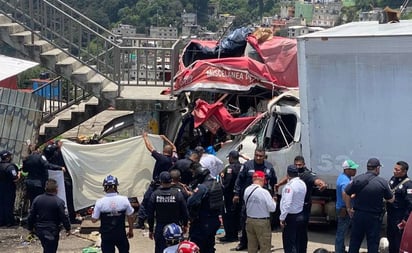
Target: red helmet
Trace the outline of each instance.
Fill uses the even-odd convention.
[[[199,248],[194,242],[188,241],[182,241],[179,245],[177,251],[177,253],[198,253],[200,252]]]

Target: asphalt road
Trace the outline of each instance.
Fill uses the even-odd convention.
[[[24,242],[25,237],[27,239],[28,231],[21,227],[16,227],[12,228],[0,228],[0,252],[5,253],[40,253],[43,251],[38,240],[31,243]],[[62,234],[59,244],[58,253],[81,253],[83,249],[94,245],[98,237],[90,234],[79,234],[78,230],[73,229],[74,234],[68,237]],[[308,253],[312,252],[318,248],[324,248],[332,252],[334,249],[335,229],[330,226],[316,226],[309,229],[309,238]],[[130,253],[150,253],[154,252],[154,242],[147,237],[148,235],[147,230],[135,229],[134,232],[134,238],[130,239],[131,248]],[[281,231],[274,231],[272,234],[272,252],[283,252],[281,236]],[[237,243],[219,243],[217,240],[216,247],[216,253],[222,253],[227,252],[236,247]],[[223,234],[216,236],[217,238],[223,236]]]

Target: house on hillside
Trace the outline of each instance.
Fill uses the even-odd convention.
[[[18,88],[17,83],[18,82],[17,77],[18,74],[26,70],[38,65],[38,63],[33,62],[10,57],[4,55],[0,55],[0,87],[12,89],[16,89]]]

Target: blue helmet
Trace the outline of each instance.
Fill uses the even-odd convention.
[[[174,223],[172,223],[167,225],[166,225],[163,230],[163,235],[166,241],[169,242],[176,243],[180,242],[183,238],[183,233],[182,228],[178,225]]]
[[[103,184],[103,186],[110,186],[114,185],[117,186],[119,185],[117,177],[110,175],[109,175],[104,179]]]

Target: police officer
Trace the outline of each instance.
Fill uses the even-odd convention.
[[[145,132],[142,136],[146,147],[149,152],[151,153],[152,157],[156,160],[153,171],[152,178],[154,180],[156,180],[159,175],[162,171],[168,171],[173,165],[177,160],[173,155],[173,154],[176,150],[176,148],[170,144],[173,144],[170,142],[168,142],[169,144],[165,145],[161,154],[159,151],[158,153],[150,141],[147,132]],[[168,139],[165,136],[161,135],[162,140]]]
[[[200,158],[198,153],[194,152],[192,152],[189,156],[182,159],[177,160],[177,161],[172,167],[169,171],[169,172],[174,169],[176,169],[180,171],[181,175],[181,182],[186,185],[189,185],[192,181],[193,180],[192,173],[190,170],[190,165],[194,162],[199,162]]]
[[[57,182],[53,179],[48,179],[45,184],[45,193],[36,197],[32,203],[28,219],[28,229],[32,234],[34,231],[40,240],[45,253],[53,253],[57,252],[60,230],[60,226],[62,223],[66,231],[66,236],[70,235],[70,228],[71,230],[69,219],[65,212],[65,202],[57,196],[58,187]]]
[[[241,171],[240,171],[235,183],[234,192],[233,203],[235,204],[240,203],[240,196],[243,196],[245,188],[252,184],[252,176],[255,171],[261,171],[265,172],[266,182],[264,186],[271,194],[273,197],[274,191],[274,187],[277,182],[276,174],[272,164],[264,159],[266,159],[265,149],[258,147],[254,153],[254,159],[249,161],[245,162]],[[239,251],[247,249],[247,238],[245,226],[246,220],[247,219],[245,206],[244,204],[244,200],[242,200],[241,223],[242,235],[240,239],[239,245],[234,250]]]
[[[66,201],[68,211],[71,224],[80,223],[80,221],[76,219],[76,213],[74,209],[73,196],[73,183],[72,178],[68,170],[66,170],[63,175],[64,177],[64,181]],[[48,162],[59,166],[66,167],[61,149],[63,143],[60,139],[54,143],[47,145],[44,150],[44,154]]]
[[[92,222],[96,223],[100,218],[101,222],[100,228],[101,240],[101,248],[103,253],[114,253],[117,246],[119,253],[128,253],[130,246],[127,238],[133,238],[133,220],[134,222],[133,214],[134,210],[126,196],[119,195],[117,188],[119,184],[118,179],[112,175],[108,175],[103,181],[103,185],[106,195],[102,198],[96,201],[92,216]],[[129,225],[127,234],[125,228],[125,220],[127,216],[128,225]]]
[[[406,224],[406,222],[412,209],[412,181],[408,178],[407,172],[409,167],[407,163],[403,161],[398,161],[395,165],[393,171],[394,176],[390,179],[389,184],[392,192],[394,193],[395,199],[393,203],[387,203],[386,207],[387,211],[387,236],[389,243],[389,253],[398,253],[403,232],[403,228]]]
[[[201,164],[196,162],[191,165],[191,169],[196,182],[196,187],[192,195],[188,198],[187,203],[190,215],[191,223],[189,234],[191,241],[198,245],[201,253],[215,253],[215,235],[220,226],[219,216],[221,212],[221,210],[211,208],[209,191],[216,179],[210,175],[210,170],[202,168]],[[223,203],[223,192],[221,192],[222,196],[221,200]]]
[[[159,188],[153,192],[148,203],[147,213],[148,217],[149,233],[150,239],[155,240],[155,253],[163,253],[163,250],[167,247],[165,239],[163,235],[163,229],[167,224],[174,223],[182,225],[183,231],[186,233],[188,221],[188,212],[185,199],[182,193],[175,188],[171,188],[172,179],[169,172],[164,171],[159,174],[160,185],[161,184]],[[156,228],[154,225],[156,219]]]
[[[296,156],[294,159],[294,165],[298,170],[299,175],[300,179],[304,181],[306,185],[307,191],[306,190],[305,200],[303,208],[304,221],[304,225],[301,231],[300,231],[303,240],[299,240],[302,245],[299,246],[299,253],[307,253],[308,235],[308,227],[311,210],[312,202],[312,193],[316,186],[319,191],[323,191],[327,188],[327,184],[314,173],[305,166],[305,161],[303,156]],[[276,188],[282,185],[286,184],[288,178],[284,177],[276,186]]]
[[[229,163],[224,169],[221,173],[223,187],[225,206],[222,218],[223,218],[224,229],[225,231],[225,236],[218,239],[222,242],[232,242],[238,240],[238,232],[240,229],[240,210],[241,205],[233,203],[234,192],[234,188],[235,182],[239,173],[241,169],[242,165],[239,160],[239,151],[233,150],[228,154]]]
[[[34,198],[41,194],[43,194],[45,190],[45,184],[48,179],[48,170],[61,170],[64,172],[66,171],[65,167],[49,163],[44,155],[39,153],[31,153],[23,162],[22,171],[28,173],[28,175],[25,181],[27,194],[31,204],[33,202]]]
[[[0,209],[0,226],[7,226],[9,227],[15,225],[15,220],[13,212],[16,194],[16,182],[18,181],[19,177],[18,167],[12,162],[12,154],[8,151],[4,150],[0,152],[0,205],[2,206]]]
[[[300,248],[303,244],[301,241],[305,239],[302,233],[305,225],[303,210],[304,206],[304,201],[307,189],[305,182],[298,177],[298,169],[293,165],[289,165],[287,169],[287,174],[288,182],[283,189],[280,205],[281,213],[279,217],[281,227],[283,228],[282,239],[285,253],[292,253],[303,252]]]
[[[394,202],[394,197],[386,180],[379,176],[381,166],[380,161],[376,158],[370,158],[367,162],[367,173],[356,176],[345,189],[345,194],[353,197],[353,213],[351,234],[349,248],[349,253],[358,253],[365,234],[367,237],[367,244],[368,252],[378,252],[380,233],[380,228],[382,223],[383,199],[389,202]],[[352,215],[352,211],[348,210],[351,215]]]

